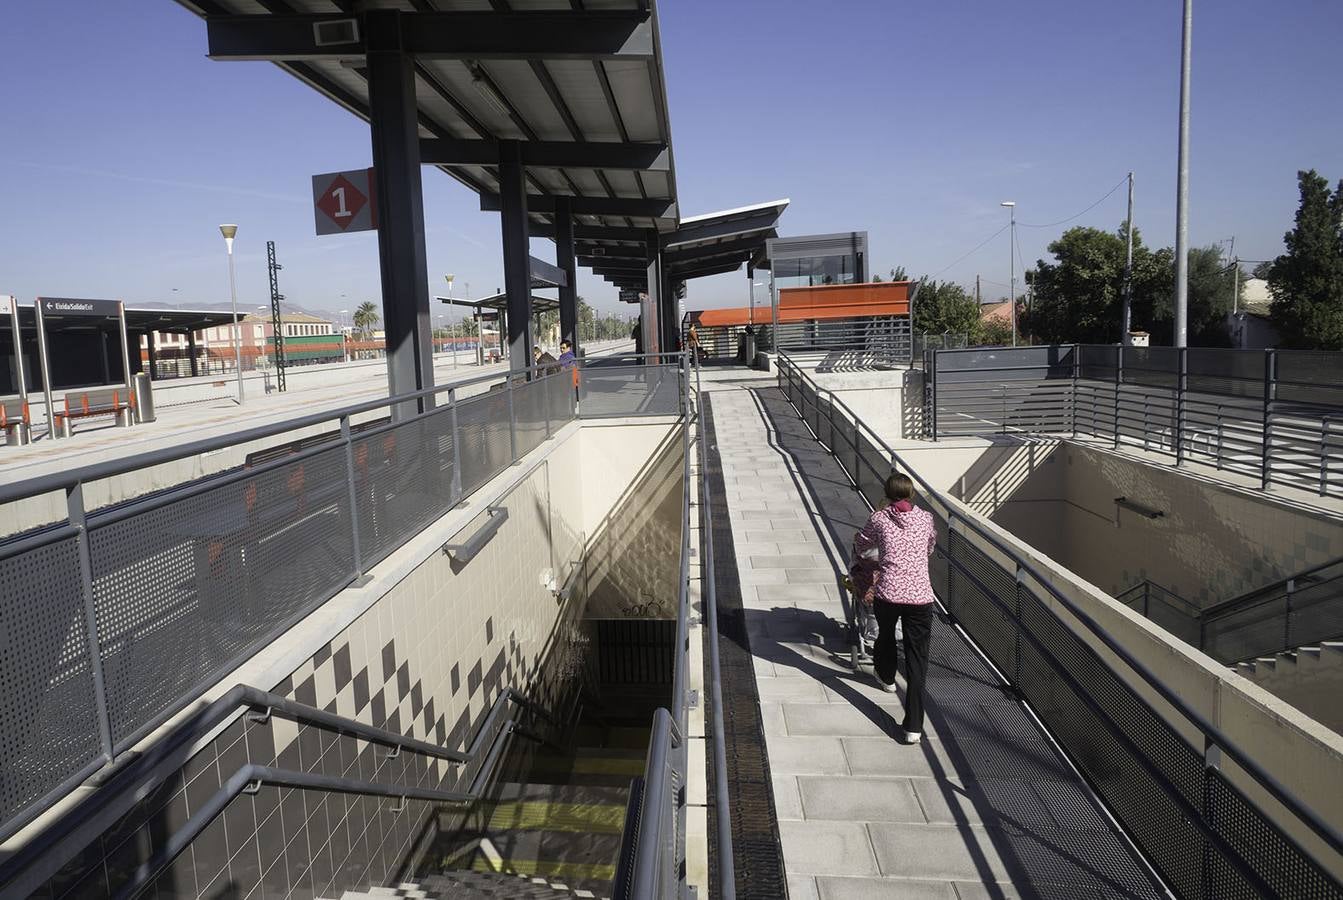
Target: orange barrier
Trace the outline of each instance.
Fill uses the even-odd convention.
[[[913,282],[903,281],[788,288],[779,290],[778,321],[782,324],[801,322],[872,317],[904,316],[909,314],[909,298]],[[744,326],[751,321],[751,307],[693,311],[689,313],[691,323],[705,327]],[[770,324],[772,317],[770,306],[767,301],[763,306],[757,305],[754,311],[754,320],[757,325]]]

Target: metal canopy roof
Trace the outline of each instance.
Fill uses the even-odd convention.
[[[230,324],[233,320],[233,312],[212,310],[136,308],[125,307],[125,316],[128,331],[156,331],[162,333],[184,333]],[[48,332],[63,331],[99,330],[107,327],[109,321],[115,322],[115,318],[81,317],[49,317],[44,323]],[[25,331],[36,330],[36,314],[32,305],[19,305],[18,309],[20,326]],[[2,316],[0,320],[0,328],[11,329],[10,316]]]
[[[339,30],[365,8],[396,9],[408,13],[399,40],[414,55],[422,162],[435,165],[480,194],[482,210],[499,208],[498,141],[521,140],[530,216],[542,237],[554,216],[555,196],[570,196],[577,225],[673,231],[678,219],[670,129],[655,0],[590,0],[571,4],[547,0],[328,0],[176,0],[207,21],[212,59],[268,59],[365,120],[370,117],[363,37],[317,46],[315,26]]]
[[[682,219],[677,229],[660,237],[665,267],[672,282],[734,271],[746,262],[757,268],[768,268],[767,241],[777,236],[778,221],[790,202],[787,198],[774,201]],[[645,289],[647,284],[647,244],[627,239],[576,238],[579,261],[613,284],[626,289]]]
[[[505,311],[507,307],[507,293],[499,293],[475,300],[467,300],[455,298],[437,297],[435,299],[446,304],[476,309],[477,310]],[[533,295],[531,298],[533,314],[538,313],[553,311],[559,308],[559,303],[557,299]]]

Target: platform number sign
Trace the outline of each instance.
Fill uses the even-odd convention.
[[[373,168],[317,175],[312,178],[316,234],[321,235],[376,230],[376,185]]]

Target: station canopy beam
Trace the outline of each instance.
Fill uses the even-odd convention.
[[[658,199],[596,197],[576,197],[568,197],[572,215],[586,215],[671,219],[676,217],[676,205],[674,201]],[[527,195],[526,202],[528,211],[554,215],[556,208],[556,195]],[[500,195],[481,193],[480,198],[481,211],[502,211],[502,201]]]
[[[623,170],[670,171],[670,156],[666,144],[655,142],[642,143],[536,141],[524,143],[521,148],[523,164],[531,167],[550,168],[597,168]],[[425,138],[420,141],[422,163],[428,165],[451,166],[492,166],[498,163],[501,150],[497,141]]]
[[[655,56],[651,14],[645,9],[646,10],[417,12],[403,17],[398,37],[400,51],[421,59],[506,60],[555,59],[578,60],[650,60]],[[257,60],[279,62],[327,60],[343,61],[365,56],[368,50],[362,17],[349,15],[254,14],[250,15],[208,15],[209,57],[216,60]]]

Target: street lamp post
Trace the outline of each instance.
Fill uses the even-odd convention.
[[[223,224],[218,227],[226,243],[228,262],[233,324],[232,328],[237,372],[237,386],[238,402],[241,407],[244,401],[244,394],[241,353],[241,340],[240,325],[237,310],[236,283],[233,250],[233,244],[237,229],[237,224]]]
[[[1010,233],[1009,256],[1010,266],[1009,307],[1012,330],[1012,343],[1015,348],[1017,344],[1017,323],[1015,287],[1015,201],[1004,201],[1000,205],[1010,209]]]
[[[449,330],[449,339],[452,355],[454,368],[458,366],[457,353],[457,349],[455,339],[455,330],[450,323]],[[455,276],[451,273],[444,276],[448,286],[448,296],[450,302],[452,299],[452,288]]]
[[[1189,124],[1192,21],[1192,0],[1183,0],[1183,14],[1177,172],[1175,307],[1175,326],[1174,343],[1177,348],[1187,347],[1188,261],[1188,234]]]

